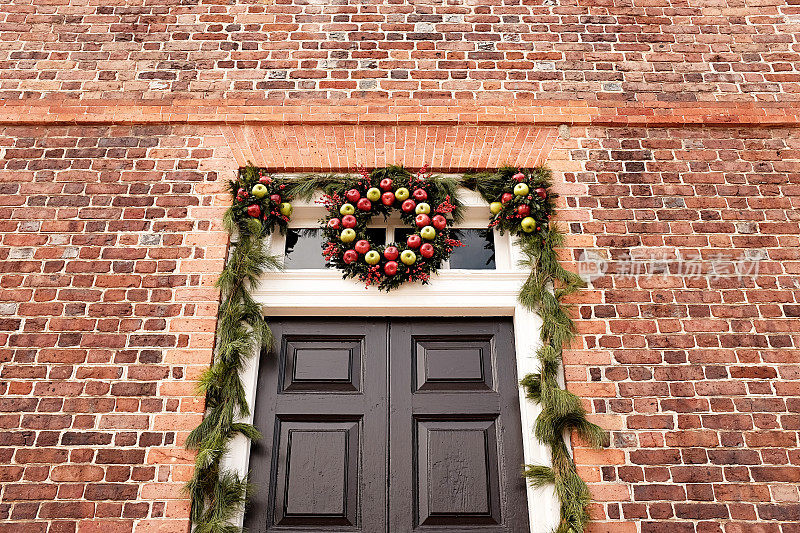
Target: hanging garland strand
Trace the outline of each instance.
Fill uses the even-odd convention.
[[[528,465],[523,473],[534,486],[554,485],[560,501],[560,522],[555,533],[582,533],[590,520],[587,510],[590,494],[585,483],[578,475],[571,453],[564,439],[565,432],[575,432],[591,446],[600,447],[606,439],[606,431],[586,419],[586,412],[577,396],[559,386],[559,378],[562,361],[562,349],[575,337],[575,328],[564,298],[585,286],[581,278],[563,267],[558,260],[556,249],[563,245],[563,234],[549,221],[555,195],[549,191],[550,173],[546,168],[519,171],[506,166],[493,173],[465,175],[464,184],[478,191],[493,207],[493,224],[517,237],[517,242],[526,257],[524,264],[532,269],[519,294],[519,302],[529,310],[537,312],[543,321],[540,335],[542,346],[537,353],[541,371],[525,376],[521,381],[528,397],[540,403],[543,408],[535,423],[535,436],[550,448],[553,466]],[[524,222],[526,210],[519,214],[519,205],[528,204],[535,198],[520,193],[519,183],[527,183],[541,201],[529,213],[536,223],[532,228]],[[494,205],[499,199],[502,206]]]
[[[257,217],[238,217],[236,212],[242,209],[241,202],[235,200],[234,205],[227,211],[223,220],[228,233],[238,235],[238,241],[232,242],[230,257],[217,282],[222,295],[216,334],[216,353],[214,363],[201,377],[199,390],[206,396],[206,415],[198,427],[188,435],[186,447],[197,450],[194,473],[186,488],[192,499],[191,518],[196,526],[195,533],[232,533],[239,530],[229,523],[244,504],[248,487],[247,481],[234,472],[222,469],[220,463],[230,441],[236,434],[241,434],[254,441],[261,437],[253,425],[237,421],[250,414],[244,387],[240,377],[248,358],[259,349],[271,344],[271,335],[259,306],[250,294],[265,270],[281,268],[279,259],[265,253],[262,236],[269,231]],[[235,199],[240,188],[236,182],[232,182],[231,191]],[[244,179],[252,181],[257,177],[248,170]]]
[[[239,433],[254,441],[261,437],[254,426],[238,421],[250,413],[240,375],[249,356],[271,343],[271,335],[258,305],[249,294],[265,270],[282,268],[278,259],[264,252],[263,239],[277,225],[285,232],[292,211],[291,198],[310,200],[317,190],[329,195],[353,185],[359,178],[339,175],[307,176],[302,180],[275,180],[251,165],[240,171],[239,179],[230,183],[233,204],[224,217],[225,228],[238,238],[217,284],[223,294],[218,319],[215,362],[201,378],[200,389],[206,396],[207,415],[187,439],[187,447],[197,450],[194,475],[185,488],[192,498],[191,517],[197,533],[235,533],[241,530],[230,523],[245,503],[248,481],[219,465],[231,439]],[[600,446],[607,440],[605,430],[589,422],[579,398],[559,386],[562,350],[575,336],[575,327],[563,298],[585,286],[579,276],[561,267],[555,250],[563,245],[563,236],[550,221],[555,195],[549,192],[550,172],[543,168],[522,171],[508,167],[496,171],[465,175],[461,180],[441,176],[430,182],[435,194],[450,195],[455,209],[450,215],[457,222],[460,205],[455,192],[458,185],[478,191],[490,203],[491,225],[515,235],[531,272],[520,291],[519,302],[542,318],[541,347],[537,354],[541,370],[520,380],[529,397],[543,405],[535,427],[535,437],[550,447],[552,466],[528,465],[523,474],[536,486],[554,485],[561,504],[561,519],[555,533],[582,533],[590,520],[586,509],[591,496],[578,474],[564,435],[573,431],[592,446]],[[368,176],[372,181],[408,173],[399,166],[373,170]]]

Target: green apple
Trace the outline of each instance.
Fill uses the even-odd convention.
[[[348,243],[354,241],[356,237],[356,231],[351,228],[347,228],[342,231],[340,235],[340,240],[345,243]]]
[[[431,210],[430,206],[428,203],[422,202],[418,204],[417,205],[415,209],[416,214],[429,214]]]
[[[500,202],[492,202],[489,207],[490,207],[490,212],[494,215],[498,214],[502,209],[502,203]]]
[[[346,203],[341,206],[340,210],[340,214],[343,215],[351,215],[355,212],[355,208],[352,204],[348,203]]]
[[[268,188],[264,184],[258,183],[253,187],[251,192],[256,198],[260,199],[266,196],[268,192]]]
[[[524,232],[529,233],[535,230],[536,224],[536,220],[532,217],[526,217],[521,220],[520,225]]]
[[[365,254],[364,259],[367,264],[371,265],[375,265],[379,262],[381,257],[379,253],[374,250],[370,250]]]
[[[410,192],[407,188],[403,187],[399,188],[395,191],[395,195],[396,199],[402,202],[403,201],[409,198],[410,194]]]
[[[373,187],[367,191],[366,196],[369,200],[373,201],[378,201],[381,197],[381,193],[380,189]]]
[[[292,212],[292,208],[293,209],[291,204],[287,202],[284,202],[280,204],[279,211],[282,215],[286,216],[290,216]]]
[[[518,196],[525,196],[529,194],[529,188],[527,184],[523,183],[518,183],[514,188],[514,194]]]
[[[406,265],[411,265],[415,263],[417,258],[415,253],[410,250],[404,250],[401,254],[400,258],[402,262]]]
[[[432,226],[426,226],[420,230],[420,234],[421,238],[427,240],[432,240],[435,238],[436,234],[435,228]]]

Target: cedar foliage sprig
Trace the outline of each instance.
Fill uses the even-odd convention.
[[[520,381],[528,397],[540,403],[543,408],[535,423],[535,436],[549,447],[553,465],[528,465],[523,472],[533,486],[553,485],[560,501],[560,522],[554,533],[582,533],[590,520],[587,510],[590,494],[585,483],[577,474],[575,464],[564,437],[564,432],[575,432],[590,445],[600,447],[606,439],[606,431],[586,419],[586,413],[579,398],[559,385],[559,375],[562,362],[562,349],[575,337],[575,327],[564,299],[586,285],[580,277],[564,268],[559,261],[556,251],[563,243],[563,234],[551,222],[535,233],[528,233],[509,227],[504,228],[513,232],[525,257],[523,264],[532,269],[519,294],[519,302],[528,309],[537,312],[543,321],[540,337],[543,345],[536,354],[540,363],[539,372],[527,375]],[[511,166],[494,171],[464,176],[463,184],[476,190],[489,202],[499,201],[501,193],[507,190],[512,176],[519,171]],[[547,189],[547,206],[552,207],[553,194],[549,192],[550,174],[546,168],[539,168],[521,171],[531,180]]]
[[[216,334],[216,353],[213,365],[201,376],[199,389],[206,397],[206,415],[200,424],[188,436],[186,446],[197,451],[193,476],[185,487],[192,499],[190,515],[197,533],[234,533],[240,530],[230,522],[244,505],[248,488],[247,481],[234,472],[223,469],[220,463],[230,441],[238,433],[254,441],[261,436],[254,425],[238,421],[250,415],[244,387],[240,377],[248,358],[259,349],[271,344],[271,334],[265,322],[259,306],[250,293],[265,270],[282,268],[279,260],[265,252],[262,238],[266,233],[259,219],[251,217],[236,220],[235,214],[239,201],[234,203],[223,218],[227,231],[238,234],[238,240],[233,243],[228,261],[216,284],[222,295]]]

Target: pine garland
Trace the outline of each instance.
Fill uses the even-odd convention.
[[[280,212],[281,203],[292,197],[309,201],[317,189],[328,194],[350,183],[352,178],[340,175],[308,176],[301,180],[269,181],[266,186],[277,187],[282,196],[280,202],[262,198],[250,198],[244,193],[257,183],[265,183],[263,172],[252,166],[241,170],[238,181],[231,182],[232,206],[224,217],[225,228],[239,239],[233,244],[229,259],[217,283],[222,295],[218,318],[215,361],[200,379],[200,389],[206,396],[207,413],[200,425],[191,432],[186,447],[197,450],[194,475],[185,487],[192,500],[190,516],[197,533],[238,533],[241,529],[230,522],[244,506],[248,489],[247,479],[222,468],[220,463],[230,441],[238,433],[254,441],[261,437],[253,425],[236,421],[251,414],[240,375],[248,358],[259,349],[271,345],[271,335],[258,305],[250,294],[265,270],[282,268],[278,258],[265,253],[263,239],[276,223],[284,230],[292,207]],[[536,352],[541,365],[539,372],[525,376],[521,381],[528,397],[540,403],[542,410],[535,424],[535,436],[550,448],[552,466],[528,465],[523,473],[534,486],[554,485],[561,504],[560,522],[554,533],[582,533],[590,519],[586,508],[590,500],[588,488],[578,474],[564,435],[574,431],[592,446],[601,446],[606,439],[606,431],[588,421],[579,397],[559,386],[562,350],[575,336],[575,327],[563,298],[584,287],[583,281],[560,264],[555,250],[563,244],[563,236],[549,220],[555,195],[549,192],[550,174],[544,167],[521,171],[532,184],[548,190],[543,202],[533,197],[513,199],[492,221],[502,230],[513,233],[526,258],[524,264],[532,270],[520,290],[519,301],[524,307],[539,314],[543,321],[541,332],[542,347]],[[489,202],[497,202],[513,185],[519,169],[506,167],[497,171],[469,174],[458,180],[443,177],[435,183],[444,191],[453,192],[458,185],[476,190]],[[518,217],[508,216],[519,203],[529,203],[537,212],[535,232],[522,231]],[[398,174],[398,166],[372,171],[372,177]],[[262,211],[260,218],[248,215],[247,208],[256,203]],[[453,204],[460,205],[453,194]]]
[[[560,501],[560,521],[555,533],[582,533],[590,520],[587,510],[590,496],[587,486],[577,473],[574,461],[564,438],[565,432],[575,432],[593,447],[601,446],[606,438],[605,430],[586,420],[586,412],[577,396],[560,387],[558,379],[562,362],[562,349],[575,337],[575,327],[569,313],[569,306],[563,302],[564,298],[585,286],[581,278],[563,267],[559,262],[556,251],[563,243],[563,235],[554,224],[548,224],[544,232],[528,233],[501,225],[501,230],[508,229],[516,235],[516,241],[526,257],[524,264],[532,270],[520,290],[519,301],[527,309],[537,312],[543,321],[540,336],[543,345],[536,354],[540,363],[539,372],[525,376],[521,381],[528,397],[540,403],[543,408],[535,423],[535,436],[550,449],[552,466],[528,465],[523,473],[534,486],[554,485]],[[497,201],[513,182],[512,178],[519,170],[507,166],[493,173],[484,173],[465,176],[464,184],[477,190],[487,202]],[[521,171],[546,189],[550,187],[550,173],[544,167]],[[550,208],[555,195],[548,191],[547,201]]]
[[[232,207],[224,218],[226,228],[232,235],[237,229],[238,241],[233,242],[230,257],[217,283],[222,295],[216,335],[216,355],[214,363],[200,378],[200,392],[205,393],[207,413],[200,425],[191,432],[187,439],[186,446],[197,451],[193,476],[185,487],[192,500],[190,515],[197,533],[234,533],[240,530],[229,522],[243,508],[248,488],[247,481],[234,472],[225,470],[219,465],[230,441],[236,434],[242,434],[250,440],[260,439],[260,434],[253,425],[236,421],[248,416],[250,412],[240,375],[248,358],[259,349],[271,344],[271,334],[262,314],[260,306],[251,296],[250,291],[256,286],[261,275],[268,269],[280,268],[279,260],[264,251],[263,240],[264,229],[259,219],[251,218],[242,223],[234,220]]]

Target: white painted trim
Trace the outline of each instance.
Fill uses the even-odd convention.
[[[517,294],[528,273],[517,265],[523,254],[507,235],[502,237],[495,232],[496,270],[442,270],[428,285],[408,284],[390,293],[379,292],[374,287],[367,289],[358,281],[343,279],[337,270],[300,270],[266,273],[252,295],[262,306],[266,316],[505,316],[513,316],[518,377],[537,371],[539,364],[534,355],[540,344],[539,335],[541,319],[517,303]],[[554,530],[559,518],[559,502],[552,487],[537,489],[528,487],[528,505],[532,533],[544,533]],[[527,399],[519,388],[525,463],[551,465],[549,450],[536,439],[533,432],[535,420],[540,410],[538,404]],[[243,436],[237,436],[232,442],[223,461],[224,466],[243,474],[247,473],[249,464],[249,444]],[[476,193],[464,190],[460,196],[467,206],[463,226],[480,227],[486,222],[486,205]],[[324,212],[320,205],[310,204],[295,205],[291,227],[315,227]],[[251,358],[242,376],[249,404],[254,407],[258,372],[258,356]],[[283,253],[283,239],[279,235],[268,243],[273,253]],[[241,513],[237,520],[240,526],[244,517]]]

